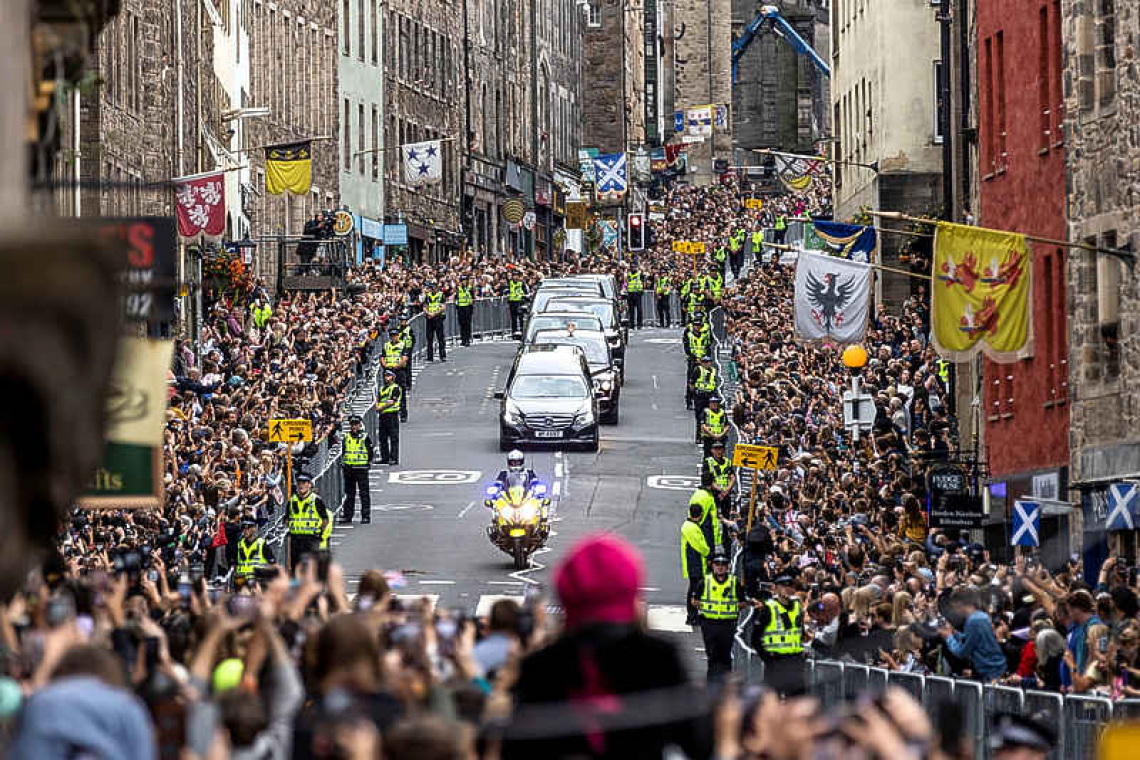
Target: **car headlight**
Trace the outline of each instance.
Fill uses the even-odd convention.
[[[588,425],[594,423],[594,417],[592,409],[588,409],[575,415],[575,423],[581,425]]]
[[[504,417],[507,423],[514,425],[521,424],[523,420],[521,410],[512,404],[508,403],[504,408]]]

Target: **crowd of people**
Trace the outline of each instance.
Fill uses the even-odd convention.
[[[661,757],[670,745],[692,758],[903,757],[968,758],[967,741],[898,690],[863,700],[843,712],[824,714],[811,697],[743,689],[731,680],[695,685],[675,647],[645,631],[640,593],[644,580],[638,551],[614,536],[591,536],[569,551],[552,575],[556,597],[498,601],[485,618],[394,598],[382,568],[364,572],[351,599],[339,564],[307,559],[291,572],[274,564],[237,588],[218,583],[237,563],[234,551],[243,528],[267,523],[285,504],[285,445],[267,441],[267,420],[275,415],[311,419],[316,442],[294,445],[296,467],[309,470],[321,440],[339,434],[346,422],[345,402],[361,383],[391,320],[420,307],[426,291],[472,282],[478,296],[507,295],[512,279],[532,288],[542,277],[578,271],[643,272],[649,289],[662,277],[726,267],[711,254],[732,236],[830,208],[826,185],[766,200],[761,210],[746,210],[731,178],[719,186],[669,190],[652,246],[632,263],[601,252],[565,262],[459,256],[437,265],[367,262],[351,271],[348,292],[272,298],[260,289],[247,304],[215,304],[197,346],[179,340],[172,368],[164,450],[166,501],[162,511],[77,511],[60,531],[59,549],[0,612],[0,751],[13,758],[420,758]],[[874,433],[854,447],[843,429],[840,399],[847,377],[836,346],[799,343],[792,334],[792,268],[773,255],[743,269],[714,299],[724,312],[736,390],[725,401],[739,440],[779,448],[779,468],[764,479],[750,531],[743,501],[724,509],[725,547],[740,547],[737,567],[744,595],[758,607],[774,593],[799,600],[806,615],[804,636],[815,656],[1071,692],[1135,697],[1140,638],[1135,572],[1121,561],[1104,564],[1097,583],[1085,583],[1079,558],[1049,570],[1029,556],[1001,565],[967,536],[928,527],[925,468],[958,445],[944,368],[928,344],[927,306],[917,294],[893,310],[879,303],[868,331],[864,383],[880,410]],[[1047,727],[1010,718],[992,731],[996,749],[1046,750],[1054,740]],[[707,241],[709,258],[677,265],[673,239]]]

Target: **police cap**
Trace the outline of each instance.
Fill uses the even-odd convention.
[[[295,477],[296,483],[307,482],[311,483],[313,479],[311,476],[305,473],[298,473]]]
[[[363,421],[361,415],[352,415],[349,419],[350,424],[362,424]]]
[[[256,527],[257,523],[255,519],[247,517],[241,520],[240,524],[242,528]]]
[[[710,355],[706,354],[700,357],[700,362],[710,362],[712,361],[712,357]]]
[[[722,399],[719,395],[714,394],[709,397],[708,403],[721,403]]]
[[[1009,713],[999,713],[994,716],[990,737],[991,750],[1011,749],[1021,747],[1047,752],[1052,750],[1056,741],[1056,733],[1046,722]]]
[[[795,580],[794,576],[789,573],[782,573],[773,580],[774,585],[781,585],[790,586],[794,584]]]
[[[390,325],[388,330],[390,334],[395,334],[400,332],[400,328],[397,325],[394,324]]]
[[[391,369],[385,369],[384,374],[385,377],[395,377],[396,373],[395,370]]]
[[[711,444],[710,448],[715,449],[725,449],[725,442],[722,440],[714,440]]]
[[[729,561],[728,555],[723,551],[717,550],[713,555],[711,562],[717,564],[727,564]]]

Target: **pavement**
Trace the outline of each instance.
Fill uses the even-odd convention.
[[[337,526],[329,542],[353,592],[362,572],[375,568],[398,572],[405,583],[393,589],[402,598],[427,596],[433,604],[484,614],[499,597],[523,599],[528,590],[545,592],[553,613],[560,612],[550,584],[552,567],[577,540],[594,531],[613,531],[639,548],[645,559],[644,597],[649,629],[675,641],[695,675],[705,670],[700,635],[685,624],[684,581],[680,576],[679,531],[691,492],[698,480],[700,449],[692,443],[693,413],[684,409],[684,358],[678,329],[647,328],[630,332],[619,425],[603,426],[599,452],[526,449],[528,465],[552,486],[554,523],[548,547],[533,555],[531,568],[515,572],[508,556],[492,546],[484,532],[490,518],[481,491],[505,464],[505,455],[498,450],[499,401],[492,396],[502,386],[519,344],[505,339],[449,350],[447,363],[420,364],[409,400],[410,421],[402,427],[400,466],[376,466],[371,473],[372,523]]]

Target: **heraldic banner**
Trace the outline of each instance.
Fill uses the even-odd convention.
[[[935,345],[944,358],[958,362],[969,360],[980,350],[989,358],[1000,363],[1010,363],[1032,355],[1031,290],[1031,257],[1024,235],[950,223],[939,222],[935,236],[932,272],[932,323]]]
[[[871,286],[871,269],[869,265],[809,251],[800,251],[797,258],[794,299],[796,336],[803,340],[831,340],[842,344],[862,342],[868,320]]]
[[[310,140],[265,147],[266,167],[266,190],[271,194],[278,195],[287,190],[296,195],[306,195],[311,188],[311,178],[312,150]]]

